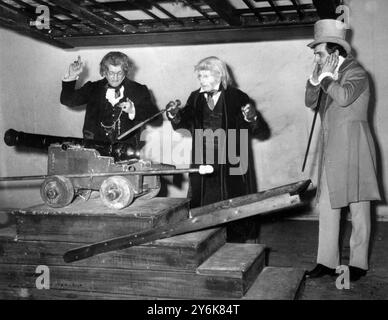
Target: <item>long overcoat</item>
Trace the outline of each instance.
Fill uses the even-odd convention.
[[[376,169],[376,156],[375,147],[368,122],[368,109],[370,94],[370,88],[368,76],[365,70],[353,57],[349,56],[340,67],[337,80],[327,77],[322,80],[321,85],[313,86],[308,80],[306,89],[305,102],[306,106],[314,109],[317,104],[319,91],[322,87],[323,92],[320,109],[321,127],[319,141],[318,194],[320,186],[321,175],[324,165],[326,172],[330,199],[332,208],[340,208],[354,202],[374,200],[380,200]]]

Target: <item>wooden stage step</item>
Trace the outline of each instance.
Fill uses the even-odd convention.
[[[215,228],[206,230],[154,241],[150,243],[125,249],[102,254],[83,260],[77,261],[67,264],[63,261],[63,254],[67,251],[79,247],[80,243],[49,241],[20,240],[4,237],[0,239],[1,263],[20,264],[30,264],[54,266],[76,266],[129,269],[156,270],[175,270],[180,271],[188,270],[195,271],[198,266],[208,258],[226,242],[226,233],[225,228]]]
[[[261,244],[231,243],[227,243],[216,252],[200,266],[196,269],[198,274],[207,275],[212,275],[216,274],[240,278],[243,276],[250,278],[250,272],[257,275],[260,272],[264,265],[265,253],[265,246]]]
[[[261,273],[243,298],[243,299],[256,300],[293,300],[298,298],[298,294],[302,287],[303,287],[305,270],[296,268],[272,267],[265,267]]]
[[[242,298],[263,267],[264,263],[264,246],[249,244],[250,249],[242,250],[243,244],[226,244],[215,253],[216,257],[212,256],[199,267],[197,272],[160,270],[149,270],[87,267],[59,266],[49,266],[50,274],[50,287],[60,294],[60,290],[65,290],[67,295],[69,291],[82,292],[82,295],[101,293],[135,296],[146,296],[189,299]],[[27,295],[28,292],[35,291],[36,274],[36,264],[2,264],[0,268],[0,281],[3,292],[19,289],[18,293]]]

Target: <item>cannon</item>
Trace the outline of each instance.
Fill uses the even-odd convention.
[[[8,146],[24,146],[48,149],[48,166],[47,175],[2,177],[0,181],[31,180],[44,180],[40,189],[40,194],[43,201],[52,208],[64,207],[72,203],[74,199],[78,196],[85,200],[89,199],[92,191],[98,191],[101,199],[105,206],[114,209],[121,209],[130,205],[135,198],[144,199],[151,199],[159,193],[161,186],[160,176],[187,173],[194,173],[207,174],[213,171],[212,166],[200,166],[199,168],[179,169],[172,165],[156,163],[140,158],[139,151],[135,151],[123,143],[110,144],[77,138],[41,135],[21,132],[10,129],[5,133],[4,140]]]
[[[115,161],[127,160],[135,158],[139,158],[139,151],[134,149],[128,144],[124,142],[109,143],[102,141],[72,137],[67,137],[26,133],[21,131],[17,131],[13,129],[8,129],[4,135],[4,142],[9,146],[21,146],[35,148],[42,150],[48,150],[48,147],[53,144],[60,144],[64,150],[69,145],[77,145],[89,148],[96,149],[100,155],[113,157]]]

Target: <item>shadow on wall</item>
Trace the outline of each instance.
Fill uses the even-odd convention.
[[[268,140],[271,136],[271,130],[269,125],[261,113],[258,109],[256,102],[250,98],[250,102],[256,111],[258,119],[259,129],[253,134],[255,135],[250,135],[250,139],[248,144],[249,148],[248,153],[248,165],[251,172],[249,184],[250,184],[252,192],[253,193],[257,192],[258,189],[256,176],[254,156],[252,150],[252,140],[255,139],[262,141]],[[231,80],[231,85],[239,89],[239,87],[235,78],[234,73],[230,66],[227,65],[227,69],[229,73]]]
[[[377,216],[377,207],[382,206],[387,204],[385,197],[385,188],[383,179],[384,175],[384,169],[383,165],[381,152],[380,143],[376,136],[374,124],[374,119],[375,111],[377,103],[376,94],[376,89],[373,75],[369,73],[368,74],[370,85],[370,98],[368,110],[368,120],[370,127],[371,133],[375,144],[376,154],[376,163],[377,179],[380,192],[382,200],[378,201],[373,201],[371,204],[371,237],[369,245],[369,259],[373,252],[374,246],[377,240],[378,231]]]

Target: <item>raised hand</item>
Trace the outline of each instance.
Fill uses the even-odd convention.
[[[81,57],[79,56],[78,55],[78,59],[74,61],[74,62],[70,64],[68,72],[68,76],[72,78],[74,78],[78,76],[78,75],[82,73],[84,66],[84,62],[81,61]]]
[[[319,76],[321,73],[321,66],[317,63],[316,63],[314,68],[312,76],[312,80],[317,83],[318,83],[319,79],[318,81]]]

